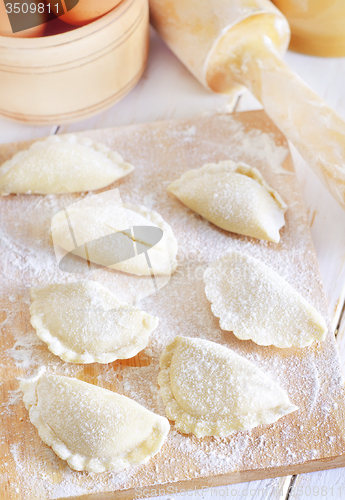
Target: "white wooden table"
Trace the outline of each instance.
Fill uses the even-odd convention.
[[[58,125],[51,127],[38,127],[16,124],[0,117],[0,143],[33,139],[51,134],[177,118],[185,118],[207,113],[222,112],[232,112],[227,96],[214,94],[204,89],[165,46],[156,34],[152,31],[150,56],[145,74],[134,90],[121,101],[108,110],[92,118],[70,125]],[[296,151],[292,148],[297,173],[305,205],[309,215],[309,221],[318,258],[328,303],[333,328],[338,331],[337,338],[342,365],[345,365],[345,212],[333,199]],[[338,499],[345,498],[345,468],[240,484],[210,489],[206,488],[197,492],[192,491],[176,494],[170,489],[161,499],[193,498],[216,499],[220,497],[239,499],[282,500],[280,499],[306,500],[311,498],[330,499]],[[288,52],[286,59],[289,65],[322,97],[345,118],[345,58],[333,59],[315,58]],[[241,98],[237,106],[237,111],[261,108],[256,100],[246,93]]]

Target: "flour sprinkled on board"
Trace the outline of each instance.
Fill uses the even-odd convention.
[[[302,350],[261,347],[249,341],[240,341],[230,332],[222,332],[205,295],[203,273],[209,264],[233,249],[258,258],[278,273],[326,318],[328,313],[306,216],[300,201],[295,177],[288,159],[287,145],[277,131],[273,133],[265,115],[259,113],[203,117],[196,122],[180,121],[87,132],[80,134],[109,145],[137,168],[133,173],[116,184],[125,203],[143,204],[156,211],[171,225],[179,243],[179,266],[168,284],[157,293],[145,298],[136,297],[134,279],[124,292],[122,288],[128,277],[110,270],[99,270],[88,276],[64,273],[58,268],[49,235],[51,217],[62,209],[86,195],[36,196],[9,196],[0,200],[0,241],[2,256],[0,267],[3,314],[0,318],[4,348],[1,357],[2,389],[10,395],[3,412],[4,428],[11,429],[11,448],[1,439],[8,482],[16,484],[25,500],[67,498],[101,492],[108,492],[230,473],[301,464],[306,460],[332,457],[345,452],[343,417],[344,397],[337,353],[331,333],[322,345],[316,343]],[[73,471],[41,441],[16,393],[19,378],[29,376],[44,364],[48,372],[74,377],[126,395],[157,414],[164,415],[164,409],[158,390],[157,378],[160,356],[164,348],[177,335],[204,338],[228,347],[251,361],[288,392],[290,401],[300,408],[298,412],[283,418],[271,426],[260,426],[249,432],[237,432],[225,439],[203,438],[178,433],[173,425],[161,452],[146,464],[118,473],[89,474]],[[29,322],[29,287],[72,282],[81,279],[94,279],[110,289],[120,299],[139,303],[142,309],[160,319],[159,327],[152,334],[146,352],[127,362],[115,362],[108,365],[78,365],[65,363],[48,351],[46,345],[38,339]],[[286,224],[281,231],[281,242],[277,245],[222,231],[189,210],[166,190],[167,185],[188,170],[226,159],[245,162],[257,168],[288,205]],[[248,128],[248,116],[252,127]]]

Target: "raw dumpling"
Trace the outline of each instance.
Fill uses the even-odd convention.
[[[66,251],[100,265],[132,274],[141,276],[160,275],[169,275],[175,271],[177,266],[177,241],[170,226],[157,212],[149,210],[145,207],[128,204],[121,207],[109,203],[103,204],[80,207],[73,205],[55,215],[52,221],[52,234],[54,246],[60,247]],[[161,239],[152,246],[151,233],[146,230],[151,227],[159,228],[161,233]],[[121,245],[117,247],[114,240],[108,236],[121,233],[124,239],[120,241]],[[143,229],[139,237],[135,234],[142,225]]]
[[[64,135],[54,135],[32,144],[29,149],[17,153],[10,159],[0,166],[0,193],[4,195],[11,193],[55,194],[87,191],[101,188],[108,185],[130,173],[134,168],[131,164],[124,162],[122,156],[103,144],[94,142],[90,139],[70,134]]]
[[[31,423],[36,427],[43,442],[52,447],[55,453],[69,464],[71,468],[79,471],[100,472],[107,470],[121,471],[131,465],[147,462],[150,458],[159,452],[169,431],[169,423],[167,419],[153,413],[127,397],[76,379],[57,375],[47,375],[40,373],[33,378],[21,381],[20,388],[24,393],[23,400],[28,411]]]
[[[40,339],[46,343],[51,352],[57,355],[66,362],[85,363],[110,363],[117,359],[124,359],[131,358],[147,346],[150,334],[158,325],[158,318],[117,299],[110,291],[100,284],[94,281],[83,281],[74,283],[49,285],[40,289],[31,287],[31,297],[33,301],[30,308],[31,323]]]
[[[176,428],[183,433],[194,433],[197,437],[210,436],[225,437],[236,430],[249,430],[261,424],[270,424],[287,414],[297,410],[297,407],[290,403],[287,393],[252,363],[225,347],[207,340],[177,336],[172,343],[167,346],[160,359],[160,371],[158,380],[161,396],[166,407],[166,414],[169,419],[175,421]]]
[[[321,315],[296,291],[283,279],[279,275],[257,259],[237,252],[232,252],[211,264],[204,273],[204,280],[206,284],[206,296],[211,303],[213,314],[220,319],[220,327],[224,330],[232,331],[237,338],[245,340],[250,339],[260,345],[273,345],[280,348],[309,346],[314,340],[320,341],[324,340],[327,332],[327,326]]]
[[[284,217],[287,207],[280,195],[267,184],[258,170],[243,163],[236,163],[229,160],[213,164],[206,164],[201,168],[185,172],[180,178],[169,185],[167,189],[178,198],[188,207],[222,229],[236,233],[278,243],[280,239],[279,229],[285,225]]]

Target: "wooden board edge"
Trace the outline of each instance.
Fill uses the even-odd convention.
[[[175,495],[179,493],[200,490],[205,492],[211,488],[232,485],[247,482],[301,474],[345,467],[345,454],[340,456],[308,461],[294,466],[289,466],[275,467],[267,469],[256,469],[209,477],[193,479],[171,483],[159,484],[152,486],[133,488],[125,490],[101,493],[93,493],[75,497],[75,496],[62,497],[58,500],[136,500],[166,495]]]
[[[138,123],[131,123],[124,125],[120,125],[95,128],[88,128],[81,130],[70,132],[65,132],[59,133],[58,128],[54,133],[47,135],[43,135],[34,139],[30,139],[0,143],[0,156],[3,149],[19,148],[22,150],[29,148],[33,143],[42,141],[54,135],[84,135],[89,133],[113,131],[127,129],[143,126],[156,126],[156,125],[169,123],[171,124],[176,123],[191,122],[195,119],[191,117],[189,118],[175,118],[163,120],[146,121]],[[276,129],[279,133],[285,139],[288,144],[287,140],[283,134],[271,120],[265,112],[261,109],[254,110],[234,111],[229,113],[217,112],[199,117],[202,119],[223,116],[232,116],[255,115],[259,116],[264,114],[271,123],[271,126]],[[290,146],[288,146],[292,164],[293,162]]]

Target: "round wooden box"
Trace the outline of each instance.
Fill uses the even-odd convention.
[[[31,39],[15,38],[0,36],[0,114],[16,121],[38,124],[58,124],[80,120],[102,111],[120,99],[133,88],[143,73],[147,59],[149,34],[148,0],[123,0],[115,9],[99,19],[87,25],[65,33],[52,36]]]

